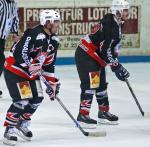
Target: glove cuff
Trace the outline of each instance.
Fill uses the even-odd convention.
[[[117,66],[111,66],[112,73],[113,72],[114,72],[119,69],[122,65],[121,65],[119,62]]]

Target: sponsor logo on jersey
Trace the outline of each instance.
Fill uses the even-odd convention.
[[[116,57],[116,59],[113,58],[111,48],[112,44],[114,41],[113,39],[110,44],[108,49],[107,50],[107,57],[110,63],[109,64],[113,66],[117,66],[118,65],[118,61]]]
[[[30,61],[28,57],[28,52],[29,48],[27,47],[29,47],[29,43],[31,39],[31,37],[27,37],[27,38],[24,45],[23,44],[22,57],[27,65],[31,64],[30,63]]]

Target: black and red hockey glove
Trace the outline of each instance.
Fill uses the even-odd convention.
[[[118,79],[122,81],[126,81],[124,80],[130,76],[130,73],[120,64],[116,65],[118,66],[112,66],[111,68],[112,70],[115,74]]]
[[[59,92],[60,87],[60,83],[59,80],[55,82],[49,81],[50,86],[46,89],[46,93],[49,95],[50,100],[54,101],[53,100],[55,99]]]

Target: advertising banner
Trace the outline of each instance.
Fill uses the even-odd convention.
[[[79,43],[80,39],[80,38],[89,33],[94,25],[98,23],[100,19],[102,19],[104,15],[110,12],[110,11],[109,7],[89,7],[69,8],[52,8],[48,7],[50,8],[19,8],[20,24],[20,31],[22,32],[26,29],[32,27],[33,27],[39,24],[39,15],[41,10],[46,9],[53,9],[59,12],[61,16],[61,28],[58,33],[60,37],[61,45],[61,49],[69,49],[67,50],[75,49]],[[139,17],[140,17],[139,12],[140,10],[138,6],[132,6],[130,9],[130,13],[129,18],[124,24],[124,26],[122,32],[122,43],[123,47],[128,48],[139,48],[140,46],[140,21]],[[11,44],[9,42],[8,46]]]

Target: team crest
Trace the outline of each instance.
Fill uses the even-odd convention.
[[[27,81],[23,82],[17,83],[18,89],[22,100],[23,99],[32,98],[33,97],[30,85],[31,84]]]
[[[90,72],[89,74],[90,80],[90,88],[98,88],[100,85],[100,72],[98,71],[94,72]]]

